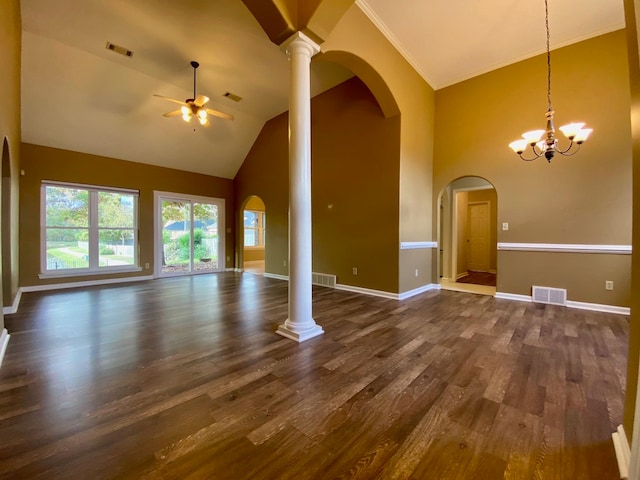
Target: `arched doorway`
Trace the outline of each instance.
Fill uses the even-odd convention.
[[[497,193],[495,187],[484,178],[473,176],[465,176],[452,181],[441,193],[439,199],[439,243],[440,247],[439,264],[440,283],[442,288],[446,289],[491,295],[495,295],[497,274]]]
[[[1,243],[2,255],[2,284],[3,306],[10,306],[13,302],[11,287],[11,184],[11,166],[9,149],[6,137],[3,142],[2,159],[2,182],[1,186],[2,190],[1,197],[1,231],[2,239]]]
[[[262,275],[265,270],[266,246],[266,208],[264,203],[260,197],[256,196],[251,196],[246,201],[242,210],[242,224],[243,228],[242,235],[242,267],[245,272]]]

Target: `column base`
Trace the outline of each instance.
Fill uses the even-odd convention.
[[[322,327],[316,324],[312,328],[306,329],[302,331],[295,331],[291,329],[287,326],[287,321],[277,327],[276,333],[280,335],[300,343],[302,342],[320,335],[324,333],[324,331]]]

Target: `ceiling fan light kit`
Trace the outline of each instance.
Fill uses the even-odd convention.
[[[233,120],[234,116],[205,107],[203,106],[210,100],[207,96],[201,95],[196,95],[196,80],[197,70],[199,63],[195,61],[189,62],[193,68],[193,97],[185,100],[184,102],[160,95],[154,94],[154,96],[182,105],[180,109],[163,114],[164,117],[171,117],[181,115],[183,120],[189,124],[194,116],[201,125],[206,127],[211,126],[207,115],[214,115],[226,119]]]
[[[525,161],[532,161],[542,156],[546,158],[549,163],[556,153],[566,156],[575,155],[594,129],[584,127],[584,122],[571,123],[560,127],[560,131],[566,136],[570,143],[565,149],[559,147],[557,138],[555,137],[554,116],[551,100],[551,68],[548,0],[545,0],[546,51],[547,57],[547,92],[548,108],[545,114],[547,122],[546,129],[529,131],[522,134],[523,138],[510,143],[509,147]],[[534,157],[528,158],[523,155],[528,146]]]

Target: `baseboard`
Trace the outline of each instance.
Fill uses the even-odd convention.
[[[621,480],[628,480],[630,460],[630,449],[627,437],[623,426],[621,425],[617,427],[617,431],[612,434],[612,439],[618,464]]]
[[[617,306],[583,302],[571,301],[568,300],[565,307],[585,310],[625,315],[630,315],[630,308]],[[496,292],[495,298],[528,302],[532,302],[532,297],[528,295],[524,295],[500,292]]]
[[[403,300],[428,291],[435,290],[441,290],[441,284],[435,284],[431,283],[431,284],[424,285],[415,289],[409,291],[403,292],[398,295],[398,300]]]
[[[265,277],[270,278],[287,281],[289,280],[289,277],[285,275],[282,275],[265,272],[263,275]]]
[[[571,301],[567,301],[566,306],[572,308],[595,311],[601,312],[618,314],[625,315],[630,315],[630,307],[624,307],[609,305],[598,304],[581,302]]]
[[[360,287],[340,284],[336,284],[335,289],[345,291],[383,298],[398,300],[403,300],[430,290],[440,289],[440,285],[434,284],[428,284],[406,292],[399,293],[395,293]]]
[[[496,292],[495,297],[495,298],[502,299],[520,301],[528,302],[532,302],[532,297],[528,295],[523,295],[510,293],[500,292]]]
[[[19,289],[23,292],[29,292],[53,290],[73,288],[111,284],[143,281],[155,279],[153,275],[146,276],[127,277],[107,279],[86,281],[52,284],[40,285],[24,286]]]
[[[23,290],[19,289],[14,299],[14,301],[12,305],[7,307],[3,307],[3,314],[6,315],[13,314],[17,313],[19,305],[21,299],[22,291]]]
[[[0,366],[1,366],[5,355],[9,340],[10,336],[7,330],[5,329],[4,328],[0,334]]]

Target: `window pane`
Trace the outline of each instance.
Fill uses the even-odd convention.
[[[214,270],[218,268],[218,206],[214,204],[200,203],[193,203],[194,227],[194,270],[201,271]]]
[[[134,195],[111,192],[99,192],[98,197],[98,227],[105,227],[133,228],[135,223],[134,210]]]
[[[245,228],[244,237],[245,237],[244,246],[249,247],[259,246],[259,230],[255,229]]]
[[[99,232],[99,267],[110,266],[133,265],[135,257],[134,252],[134,231],[125,229],[101,229]]]
[[[258,219],[257,212],[246,210],[244,212],[244,226],[247,227],[257,227],[258,225]]]
[[[88,237],[88,229],[67,229],[48,228],[46,231],[46,269],[50,270],[88,268],[89,264]]]
[[[85,190],[50,186],[46,186],[46,226],[51,227],[88,227],[89,209],[89,192]]]

